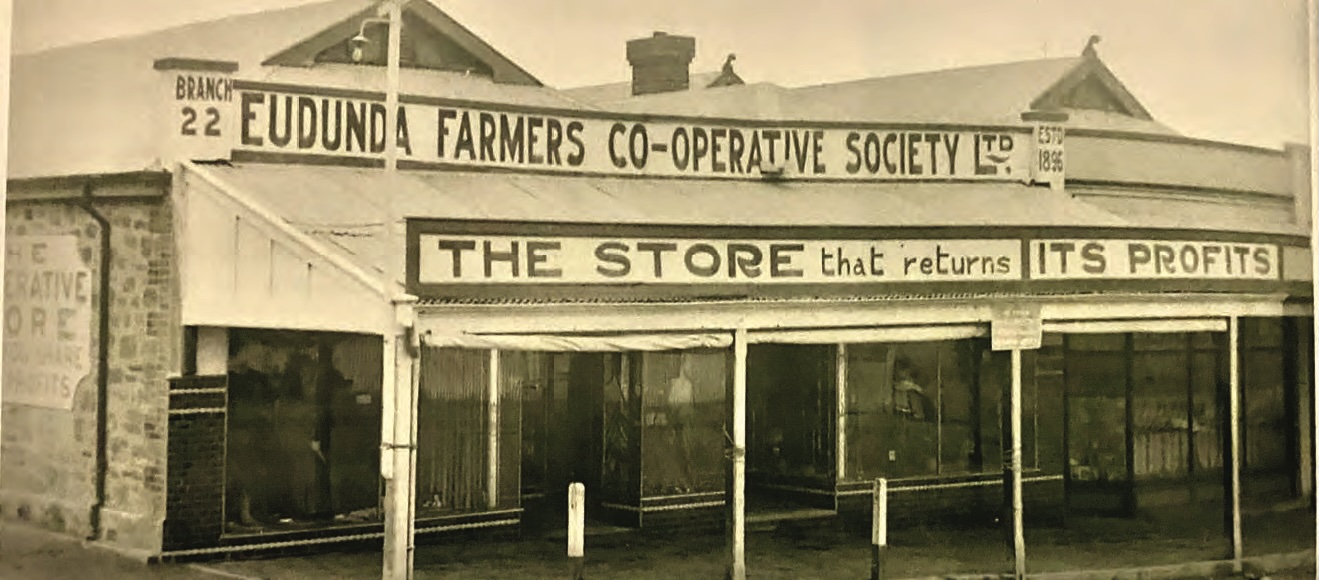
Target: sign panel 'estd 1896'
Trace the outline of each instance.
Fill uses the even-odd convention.
[[[987,280],[1020,280],[1020,240],[744,240],[486,236],[420,234],[418,240],[417,281],[421,284],[521,284],[568,283],[572,284],[703,283],[819,283]]]
[[[800,178],[908,180],[1024,180],[1029,178],[1030,135],[1009,130],[966,130],[953,127],[874,127],[675,118],[656,120],[534,109],[502,111],[403,101],[395,133],[400,161],[424,163],[574,173],[719,178],[760,178],[763,168]],[[387,137],[385,107],[381,102],[347,97],[254,90],[238,91],[236,148],[243,151],[343,157],[380,157]]]

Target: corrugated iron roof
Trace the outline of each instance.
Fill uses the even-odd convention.
[[[213,174],[257,199],[290,224],[336,248],[364,268],[379,270],[385,257],[401,260],[402,256],[386,255],[380,236],[385,194],[392,192],[395,215],[456,220],[588,224],[791,227],[796,226],[875,227],[987,226],[1061,226],[1116,227],[1132,225],[1124,218],[1048,190],[1009,183],[985,184],[927,183],[896,184],[780,182],[572,177],[496,173],[408,171],[391,176],[378,169],[249,164],[211,167]]]
[[[934,123],[985,125],[1021,125],[1020,113],[1031,110],[1033,102],[1060,81],[1088,63],[1086,57],[1065,57],[973,66],[799,87],[784,87],[769,83],[757,83],[714,89],[693,89],[633,97],[628,93],[628,82],[565,90],[566,94],[602,109],[623,112],[758,119],[854,122]],[[1069,110],[1068,127],[1173,134],[1173,130],[1160,123],[1117,113],[1091,110]]]
[[[394,211],[407,216],[463,220],[694,226],[823,226],[904,227],[957,226],[1128,226],[1132,223],[1112,213],[1046,189],[1013,183],[848,183],[797,181],[695,180],[535,175],[487,172],[403,171],[394,180],[379,169],[250,164],[214,168],[215,173],[260,197],[293,223],[322,226],[360,225],[375,222],[382,209],[381,192],[394,191]]]
[[[563,94],[579,102],[591,105],[598,105],[626,100],[633,97],[631,90],[631,81],[618,82],[564,89]],[[689,87],[685,92],[703,92],[720,76],[720,71],[692,72],[689,78]]]
[[[914,120],[973,123],[1016,123],[1021,112],[1029,110],[1031,102],[1084,60],[1079,57],[1067,57],[975,66],[825,84],[800,88],[793,91],[794,105],[810,118],[845,120],[860,118],[879,118],[905,122]]]
[[[1187,229],[1213,231],[1238,231],[1301,236],[1310,236],[1310,229],[1294,222],[1291,198],[1264,200],[1259,195],[1247,201],[1216,200],[1207,196],[1180,198],[1169,195],[1162,196],[1125,194],[1097,194],[1086,192],[1077,196],[1087,204],[1102,208],[1128,220],[1136,227],[1171,229]]]

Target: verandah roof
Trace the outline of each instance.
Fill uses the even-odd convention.
[[[554,176],[471,172],[403,171],[393,178],[379,169],[312,166],[248,164],[207,168],[218,178],[253,197],[292,226],[338,250],[365,269],[382,272],[385,253],[380,238],[386,192],[393,192],[395,216],[495,222],[653,225],[683,227],[716,226],[788,227],[1139,227],[1130,220],[1053,190],[1010,183],[978,184],[954,183],[845,183],[694,180]],[[391,245],[393,257],[402,263],[402,239]]]

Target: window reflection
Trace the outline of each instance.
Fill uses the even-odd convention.
[[[228,430],[226,460],[226,531],[233,533],[259,532],[268,529],[298,529],[341,522],[373,521],[379,518],[377,489],[381,347],[377,337],[322,333],[233,329],[230,334]]]
[[[725,438],[723,427],[724,402],[728,375],[728,355],[719,349],[638,353],[631,358],[640,362],[639,379],[643,396],[643,482],[645,495],[677,494],[723,490],[723,450]]]
[[[1010,384],[1010,362],[1006,354],[990,351],[986,340],[962,340],[954,341],[847,345],[847,480],[862,480],[877,477],[907,477],[995,471],[1004,451],[1001,419],[1003,395]],[[1023,423],[1033,425],[1035,408],[1034,383],[1029,381],[1023,384]],[[1028,466],[1033,466],[1033,452],[1022,455]]]

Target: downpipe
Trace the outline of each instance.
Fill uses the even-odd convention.
[[[111,222],[95,207],[93,198],[94,186],[90,181],[84,184],[82,197],[77,205],[98,224],[100,247],[98,310],[97,387],[95,431],[95,469],[94,490],[95,502],[89,515],[90,533],[88,541],[100,540],[102,529],[101,513],[106,503],[106,483],[108,468],[107,440],[108,436],[108,371],[110,320]]]

